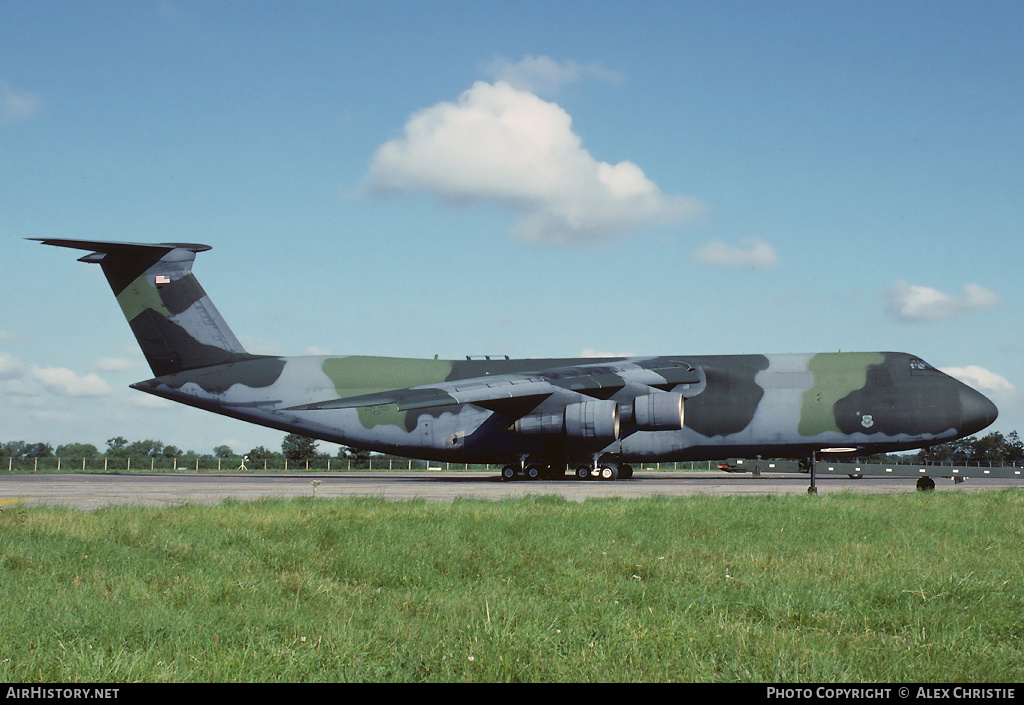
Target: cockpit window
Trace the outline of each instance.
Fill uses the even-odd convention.
[[[909,359],[910,371],[912,375],[921,374],[937,373],[938,371],[928,363],[921,359],[916,357],[910,357]]]

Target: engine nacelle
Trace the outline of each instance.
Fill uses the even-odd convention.
[[[561,413],[547,413],[533,414],[522,417],[515,422],[513,428],[516,433],[527,435],[547,435],[564,434],[568,439],[613,441],[619,437],[620,421],[619,405],[613,401],[586,401],[567,405]]]
[[[612,440],[618,439],[620,427],[620,417],[619,406],[615,401],[592,401],[570,404],[565,407],[565,429],[567,437],[577,439]]]
[[[682,393],[672,392],[662,392],[635,397],[633,401],[631,417],[633,421],[640,430],[651,431],[674,431],[681,430],[684,425],[684,409]]]
[[[516,420],[513,428],[516,433],[524,435],[551,435],[564,433],[564,413],[558,414],[533,414],[522,417]]]

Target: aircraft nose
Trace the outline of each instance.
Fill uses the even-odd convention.
[[[963,384],[960,390],[961,418],[961,425],[960,432],[965,435],[970,435],[980,431],[994,422],[998,414],[997,407],[986,396]]]

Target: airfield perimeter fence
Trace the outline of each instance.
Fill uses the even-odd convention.
[[[234,472],[243,470],[241,457],[220,458],[209,456],[165,458],[161,457],[126,458],[97,456],[89,458],[66,458],[51,456],[34,458],[0,458],[0,472],[105,472],[112,473],[177,472]],[[450,463],[384,456],[364,459],[331,458],[321,457],[307,460],[283,459],[246,459],[243,471],[256,472],[296,472],[317,471],[336,472],[359,471],[501,471],[502,464]],[[688,461],[672,463],[651,463],[636,467],[646,471],[714,470],[719,461]]]
[[[0,458],[0,472],[98,472],[119,473],[170,472],[279,472],[418,471],[459,471],[496,472],[501,470],[502,464],[450,463],[384,456],[356,459],[321,457],[305,460],[279,458],[265,459],[247,459],[243,469],[241,456],[220,458],[207,455],[194,457],[150,457],[130,458],[97,456],[89,458],[64,458],[55,456],[32,458]],[[650,463],[637,463],[635,469],[643,471],[714,471],[723,460]],[[956,462],[960,466],[991,467],[1004,466],[1002,462]],[[886,461],[893,464],[920,465],[911,458]],[[924,464],[939,466],[950,465],[950,462]]]
[[[133,458],[97,456],[89,458],[65,458],[52,456],[35,458],[5,458],[0,461],[0,471],[17,472],[223,472],[243,470],[243,465],[241,456],[222,458],[208,456],[186,457],[145,457]],[[426,461],[392,458],[350,459],[320,458],[298,460],[281,458],[261,459],[245,459],[244,471],[318,471],[379,470],[426,470]]]

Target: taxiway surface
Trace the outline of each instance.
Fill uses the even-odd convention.
[[[721,472],[637,472],[631,480],[610,482],[567,479],[548,481],[502,481],[496,473],[447,472],[253,473],[101,474],[0,474],[0,507],[16,503],[28,505],[59,505],[88,510],[119,504],[163,506],[191,503],[213,504],[230,499],[241,501],[269,498],[315,497],[320,498],[357,497],[448,502],[460,498],[500,499],[530,495],[556,495],[572,501],[603,497],[645,497],[656,496],[806,494],[810,476],[794,474],[763,474],[759,477]],[[818,477],[816,483],[819,495],[846,492],[877,493],[915,493],[915,478],[878,478]],[[971,492],[1023,486],[1019,480],[971,479],[957,485],[947,479],[936,480],[936,491]]]

